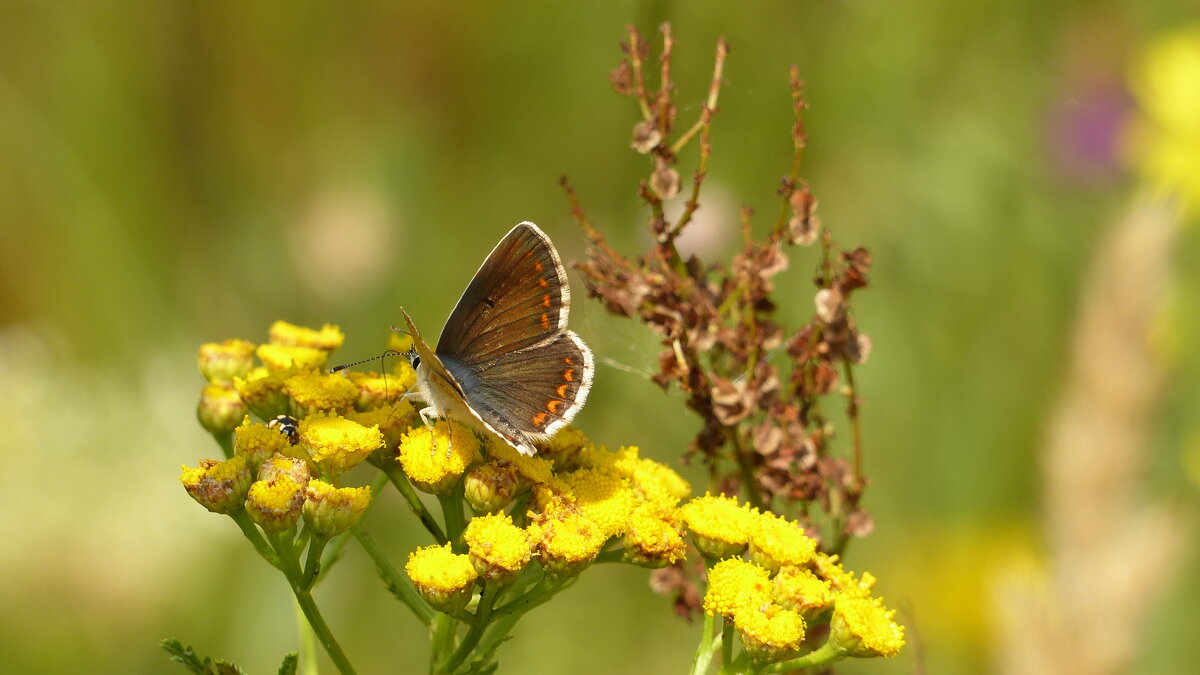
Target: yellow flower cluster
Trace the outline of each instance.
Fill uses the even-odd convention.
[[[747,653],[758,662],[778,662],[799,656],[807,622],[822,620],[832,614],[831,646],[839,656],[894,656],[904,644],[902,627],[893,621],[894,611],[885,609],[881,600],[870,595],[875,579],[866,573],[861,580],[841,566],[836,557],[817,552],[815,543],[796,523],[768,512],[761,512],[728,497],[707,495],[686,504],[679,510],[702,551],[721,551],[724,557],[708,570],[708,590],[704,600],[704,611],[732,622]],[[750,559],[740,557],[744,549]]]

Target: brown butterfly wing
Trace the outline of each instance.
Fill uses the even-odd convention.
[[[444,362],[446,367],[463,385],[468,404],[481,420],[516,447],[552,435],[571,421],[585,402],[590,389],[594,371],[593,357],[590,350],[572,331],[564,331],[546,343],[522,350],[505,353],[487,362],[466,366],[449,357]]]
[[[522,350],[553,338],[565,329],[570,299],[565,270],[549,238],[533,223],[523,222],[512,229],[496,246],[478,270],[447,320],[436,350],[439,356],[465,366],[491,362],[504,355]]]

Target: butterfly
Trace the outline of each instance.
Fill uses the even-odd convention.
[[[408,356],[416,373],[419,393],[428,406],[419,412],[427,425],[431,417],[454,419],[498,436],[523,455],[535,455],[535,443],[549,438],[571,421],[585,403],[594,377],[593,353],[575,333],[566,329],[571,296],[565,270],[550,238],[531,222],[521,222],[504,236],[481,265],[448,318],[434,351],[421,337],[408,313],[401,310],[414,345]]]

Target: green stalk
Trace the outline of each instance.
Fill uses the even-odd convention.
[[[282,571],[281,561],[279,557],[263,538],[259,531],[243,508],[229,515],[242,531],[244,535],[254,546],[259,555],[275,568]]]
[[[439,544],[444,544],[451,540],[443,532],[441,527],[420,500],[405,474],[398,464],[390,462],[385,464],[382,468],[398,491],[402,494],[410,508]]]
[[[478,607],[475,614],[475,621],[447,664],[443,672],[453,673],[472,652],[478,643],[489,623],[493,604],[497,594],[500,589],[500,585],[493,583],[489,584],[485,581]]]
[[[354,525],[351,529],[352,533],[375,563],[380,574],[393,592],[416,616],[423,625],[429,626],[434,617],[435,613],[415,590],[407,576],[400,573],[377,545],[361,524]]]
[[[437,496],[441,505],[447,534],[450,541],[458,553],[463,553],[461,539],[466,522],[464,511],[464,481],[459,480],[450,494]]]
[[[707,672],[715,651],[723,644],[722,635],[714,635],[714,616],[706,612],[702,632],[702,637],[697,649],[689,675],[701,675]]]
[[[827,642],[819,648],[799,658],[767,666],[760,672],[767,673],[780,673],[798,669],[824,665],[845,658],[845,653],[841,648],[834,646],[832,642]]]
[[[297,603],[309,625],[342,675],[352,675],[356,672],[325,622],[310,592],[302,586],[303,577],[296,552],[292,547],[291,535],[285,532],[280,534],[267,534],[268,538],[282,562],[281,568],[287,578]]]

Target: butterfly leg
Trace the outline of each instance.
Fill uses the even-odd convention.
[[[437,447],[433,434],[433,425],[432,419],[437,417],[435,407],[428,406],[419,410],[419,414],[423,422],[430,432],[431,450]],[[450,427],[447,427],[448,437],[448,445],[447,458],[451,457],[453,446],[453,438]]]

